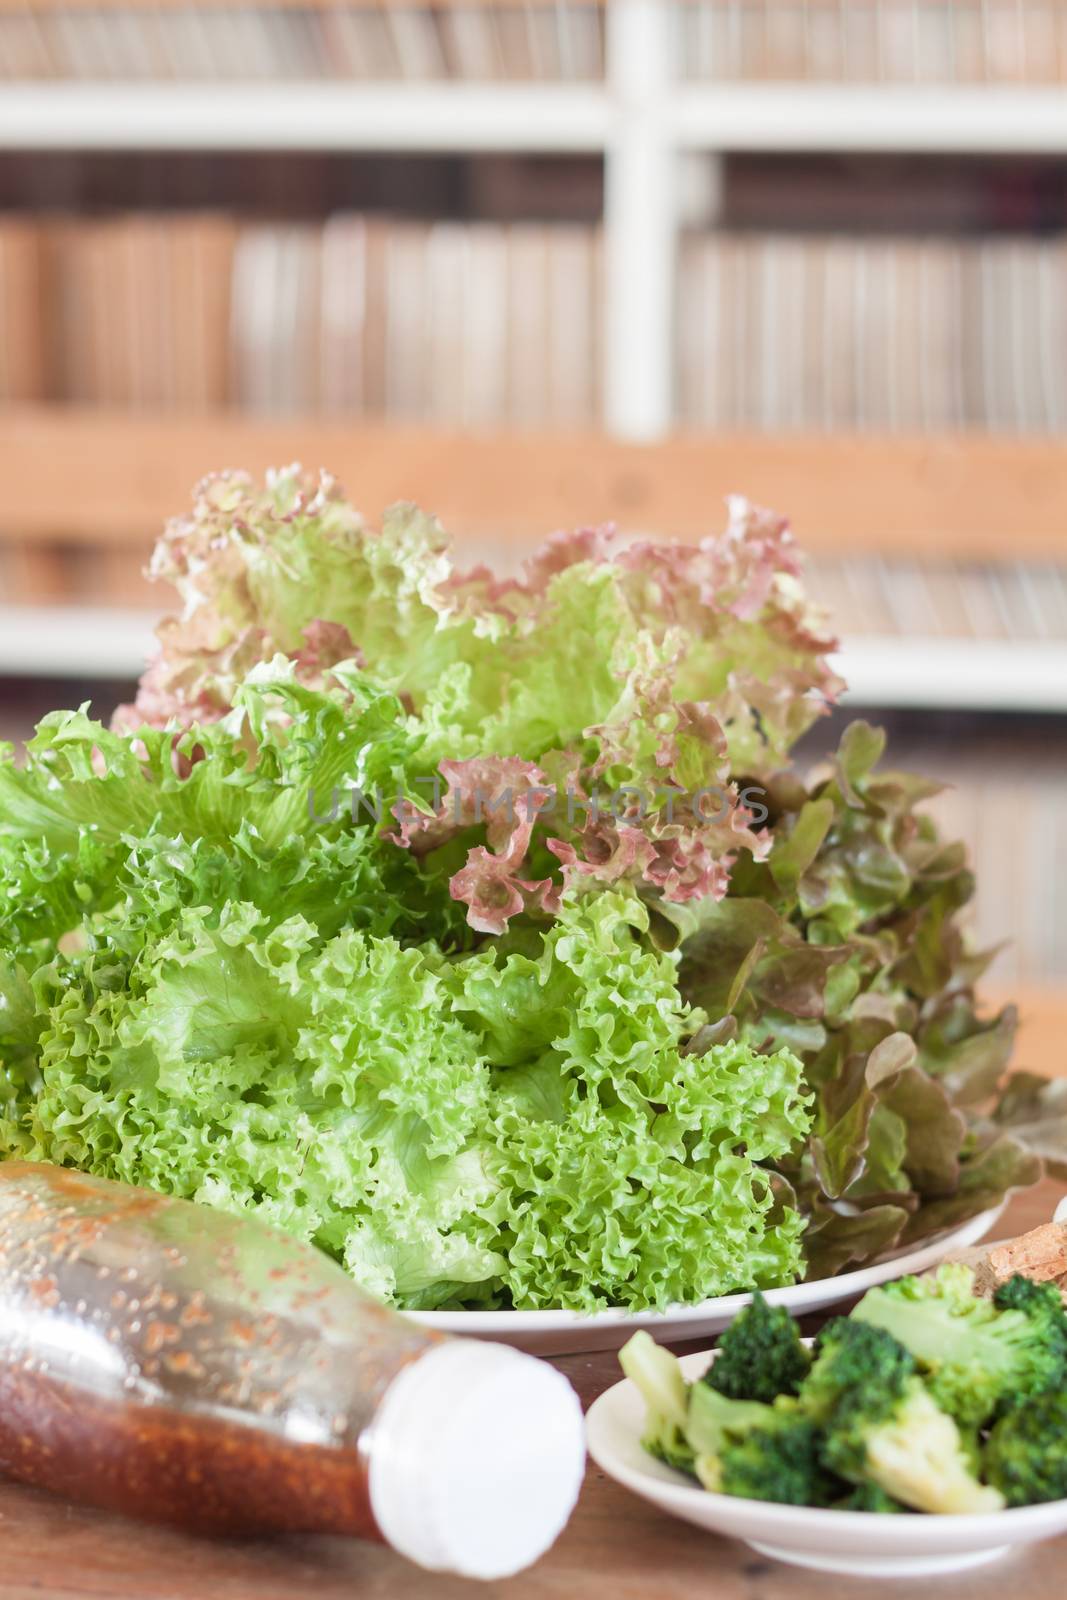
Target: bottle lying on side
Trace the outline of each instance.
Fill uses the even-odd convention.
[[[421,1329],[369,1298],[332,1260],[256,1221],[40,1163],[0,1164],[0,1472],[80,1502],[201,1533],[319,1532],[381,1539],[424,1567],[486,1578],[505,1576],[536,1560],[563,1528],[577,1496],[584,1464],[584,1439],[578,1398],[555,1369],[504,1346],[447,1338]]]

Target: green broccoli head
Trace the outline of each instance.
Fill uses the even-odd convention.
[[[821,1462],[818,1427],[800,1411],[795,1400],[783,1396],[774,1403],[733,1399],[700,1382],[690,1389],[687,1437],[695,1456],[694,1472],[707,1489],[732,1495],[796,1505],[827,1505],[842,1493],[842,1484],[827,1471]]]
[[[817,1457],[814,1426],[797,1414],[795,1402],[783,1400],[782,1411],[763,1402],[733,1399],[703,1383],[687,1384],[677,1359],[641,1330],[620,1351],[620,1363],[645,1400],[645,1418],[641,1443],[649,1453],[672,1468],[696,1474],[707,1487],[733,1494],[797,1504],[823,1503],[826,1474]]]
[[[847,1398],[863,1393],[870,1414],[888,1414],[900,1400],[906,1382],[915,1371],[915,1360],[892,1335],[875,1326],[845,1318],[836,1318],[825,1325],[815,1342],[815,1362],[800,1389],[800,1401],[805,1411],[818,1420],[829,1415]]]
[[[983,1463],[986,1479],[1001,1492],[1009,1505],[1019,1506],[1067,1498],[1067,1392],[1060,1392],[1024,1401],[995,1422],[986,1444]]]
[[[930,1277],[906,1278],[869,1292],[853,1310],[852,1318],[888,1332],[914,1356],[934,1399],[963,1426],[982,1426],[999,1411],[1021,1399],[1059,1387],[1067,1374],[1067,1325],[1060,1306],[1054,1311],[1047,1299],[1015,1287],[1001,1305],[973,1295],[973,1273],[962,1265],[946,1265]]]
[[[1038,1282],[1017,1273],[995,1289],[993,1297],[994,1306],[998,1309],[1016,1309],[1025,1311],[1028,1315],[1044,1315],[1057,1322],[1064,1322],[1064,1309],[1060,1291],[1055,1284]]]
[[[721,1338],[717,1357],[705,1376],[705,1382],[728,1397],[769,1403],[780,1395],[795,1395],[811,1364],[810,1356],[800,1337],[798,1326],[784,1307],[771,1307],[757,1290],[750,1304],[734,1319]]]
[[[799,1414],[773,1412],[767,1422],[750,1430],[743,1438],[727,1441],[718,1460],[717,1474],[719,1490],[732,1495],[793,1505],[827,1506],[841,1495],[841,1481],[827,1470],[822,1461],[819,1431],[813,1422]],[[706,1458],[698,1458],[698,1474]]]
[[[1059,1288],[1053,1283],[1037,1283],[1017,1273],[996,1290],[993,1299],[994,1307],[1001,1311],[1018,1311],[1024,1314],[1054,1360],[1062,1363],[1060,1381],[1067,1376],[1067,1312]]]
[[[858,1486],[870,1482],[909,1508],[933,1512],[988,1511],[1003,1504],[998,1492],[984,1488],[974,1476],[954,1420],[937,1406],[915,1373],[915,1357],[887,1330],[872,1323],[839,1318],[828,1324],[817,1341],[815,1362],[798,1398],[801,1408],[822,1426],[821,1459],[826,1470]]]
[[[857,1484],[868,1481],[912,1509],[933,1513],[985,1513],[1003,1508],[1003,1498],[996,1489],[983,1486],[974,1475],[953,1419],[941,1410],[917,1377],[906,1378],[901,1397],[887,1413],[878,1394],[872,1409],[859,1389],[843,1397],[824,1425],[823,1460],[828,1469]]]

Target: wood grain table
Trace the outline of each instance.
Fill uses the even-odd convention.
[[[1067,1589],[1067,1538],[1040,1545],[978,1571],[934,1580],[874,1581],[804,1572],[762,1558],[741,1544],[698,1531],[664,1515],[619,1488],[590,1463],[580,1502],[567,1530],[545,1558],[522,1576],[498,1583],[478,1584],[424,1573],[382,1548],[352,1540],[304,1538],[249,1542],[197,1540],[69,1505],[45,1494],[0,1483],[0,1595],[5,1600],[251,1600],[353,1600],[359,1596],[393,1600],[621,1600],[851,1600],[862,1592],[888,1600],[917,1596],[932,1586],[944,1600],[1001,1600],[1009,1586],[1017,1600],[1057,1600]],[[1063,1187],[1048,1181],[1013,1202],[995,1233],[1006,1238],[1049,1219]],[[620,1376],[614,1354],[564,1357],[558,1362],[587,1404]],[[819,1318],[808,1318],[809,1333]]]

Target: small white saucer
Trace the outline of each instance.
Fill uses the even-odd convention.
[[[866,1577],[905,1578],[961,1571],[994,1561],[1013,1548],[1067,1532],[1067,1500],[980,1515],[886,1515],[788,1506],[710,1493],[648,1455],[639,1444],[646,1407],[636,1387],[626,1379],[602,1394],[586,1415],[589,1454],[610,1477],[662,1510],[709,1531],[743,1540],[761,1554],[792,1565],[833,1573]],[[700,1377],[714,1357],[700,1352],[680,1361],[689,1380]]]

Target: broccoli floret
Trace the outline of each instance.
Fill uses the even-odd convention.
[[[763,1402],[731,1399],[701,1382],[693,1385],[689,1391],[686,1436],[695,1455],[719,1455],[729,1439],[742,1438],[754,1428],[766,1425],[775,1412],[775,1408]],[[796,1410],[796,1402],[790,1402],[791,1409]]]
[[[738,1315],[722,1336],[717,1357],[705,1376],[705,1382],[728,1397],[770,1403],[779,1395],[795,1395],[811,1364],[810,1357],[801,1339],[797,1325],[784,1307],[771,1307],[757,1290],[750,1305]]]
[[[756,1401],[734,1400],[700,1382],[690,1391],[687,1436],[695,1455],[695,1473],[707,1489],[731,1495],[795,1505],[826,1505],[840,1496],[843,1487],[821,1464],[818,1427],[787,1397],[772,1405]]]
[[[888,1331],[868,1323],[838,1318],[827,1326],[818,1343],[816,1361],[800,1392],[800,1405],[823,1425],[821,1453],[825,1468],[857,1486],[869,1481],[910,1508],[936,1513],[992,1511],[1004,1504],[999,1493],[980,1484],[971,1471],[954,1420],[937,1406],[914,1373],[914,1358]]]
[[[739,1440],[729,1440],[718,1457],[697,1456],[696,1471],[705,1486],[731,1495],[779,1503],[807,1506],[828,1506],[840,1492],[840,1483],[822,1464],[818,1429],[803,1416],[773,1413],[764,1426],[754,1428]]]
[[[1053,1283],[1037,1283],[1019,1274],[1015,1275],[994,1292],[993,1305],[1000,1311],[1019,1311],[1028,1317],[1036,1335],[1042,1340],[1053,1359],[1058,1359],[1062,1364],[1060,1381],[1067,1377],[1067,1312],[1059,1288]]]
[[[916,1510],[934,1513],[985,1513],[1003,1508],[1003,1497],[996,1489],[982,1485],[972,1473],[954,1420],[939,1408],[918,1377],[907,1381],[903,1398],[889,1414],[870,1417],[859,1394],[838,1410],[825,1427],[824,1460],[837,1473],[856,1482],[868,1479],[890,1495]]]
[[[800,1390],[801,1403],[806,1412],[817,1419],[829,1415],[843,1398],[859,1388],[879,1401],[884,1411],[889,1411],[903,1393],[904,1383],[915,1371],[915,1360],[897,1340],[880,1328],[846,1318],[835,1318],[824,1326],[816,1341],[814,1363]]]
[[[898,1514],[908,1512],[909,1508],[872,1482],[863,1482],[852,1489],[851,1493],[834,1504],[834,1509],[857,1511],[881,1514]]]
[[[1013,1288],[1002,1306],[974,1295],[972,1270],[959,1264],[944,1266],[932,1277],[909,1278],[869,1291],[853,1311],[852,1319],[886,1330],[913,1354],[936,1402],[964,1426],[979,1426],[1015,1401],[1059,1387],[1067,1374],[1067,1328],[1059,1307],[1055,1315],[1045,1297]]]
[[[619,1352],[622,1369],[640,1391],[647,1407],[641,1443],[650,1454],[676,1469],[696,1474],[706,1486],[721,1492],[797,1504],[824,1503],[827,1476],[818,1458],[815,1426],[797,1413],[795,1402],[783,1402],[793,1410],[780,1410],[761,1402],[731,1399],[703,1383],[687,1385],[677,1359],[641,1330]]]
[[[984,1471],[988,1481],[998,1489],[1011,1507],[1067,1498],[1067,1391],[1024,1401],[996,1422],[989,1436],[984,1453]]]
[[[677,1359],[642,1330],[635,1333],[619,1353],[620,1364],[627,1378],[635,1384],[645,1401],[646,1413],[642,1444],[648,1452],[668,1465],[682,1471],[693,1472],[694,1455],[686,1437],[688,1409],[688,1387]]]
[[[1054,1284],[1037,1282],[1017,1273],[996,1288],[992,1297],[994,1306],[1000,1310],[1013,1309],[1023,1310],[1032,1316],[1038,1308],[1047,1316],[1058,1322],[1063,1322],[1064,1310],[1059,1288]]]

